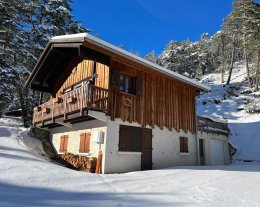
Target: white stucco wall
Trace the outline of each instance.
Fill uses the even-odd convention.
[[[175,130],[169,131],[169,130],[165,128],[162,131],[160,128],[156,127],[152,130],[153,132],[153,140],[152,138],[153,146],[153,169],[157,169],[170,167],[175,166],[179,166],[196,165],[196,141],[195,134],[189,133],[191,132],[186,133],[182,130],[181,129],[179,133]],[[187,137],[188,139],[188,149],[189,153],[180,153],[180,145],[179,138],[180,136]]]
[[[174,130],[170,132],[166,127],[162,130],[155,126],[152,130],[152,145],[153,149],[152,154],[153,169],[157,169],[175,166],[184,165],[196,165],[196,143],[195,134],[191,134],[190,132],[186,133],[182,131],[178,132]],[[124,125],[140,127],[142,126],[137,123],[124,122],[120,119],[116,119],[115,121],[111,121],[109,117],[101,119],[106,119],[107,125],[107,135],[106,150],[105,163],[106,161],[105,169],[105,173],[117,173],[133,171],[137,171],[141,169],[141,153],[137,153],[119,152],[119,129],[120,125]],[[179,153],[180,146],[179,139],[180,136],[184,136],[188,138],[189,153]]]
[[[120,119],[116,119],[114,122],[109,119],[111,118],[100,112],[89,111],[89,114],[99,120],[88,121],[75,124],[70,128],[64,126],[50,129],[51,138],[55,148],[59,153],[60,141],[60,137],[63,135],[69,135],[68,144],[68,152],[79,154],[80,133],[89,132],[93,133],[93,131],[98,130],[105,132],[105,141],[102,145],[103,156],[102,165],[102,173],[120,173],[124,172],[137,171],[141,170],[141,152],[119,152],[119,131],[120,125],[124,125],[140,127],[142,126],[137,123],[124,122]],[[178,132],[174,130],[170,131],[166,128],[162,130],[156,126],[152,130],[152,145],[153,149],[152,154],[153,169],[165,168],[175,166],[196,165],[196,140],[195,135],[189,132],[187,133],[181,130]],[[188,138],[188,143],[189,153],[179,153],[180,148],[179,137],[183,136]],[[94,143],[91,138],[90,147],[90,154],[87,155],[97,157],[98,151],[98,144]]]
[[[50,129],[50,137],[53,144],[58,154],[59,153],[60,145],[60,137],[63,135],[67,135],[69,136],[68,141],[68,145],[67,152],[74,153],[72,154],[85,155],[91,157],[96,157],[98,156],[99,146],[98,144],[93,142],[93,138],[92,135],[94,131],[102,131],[106,134],[104,138],[106,142],[107,127],[105,122],[98,120],[92,120],[90,121],[82,122],[74,124],[72,124],[72,128],[64,126],[54,128]],[[90,144],[90,152],[88,153],[79,153],[80,138],[80,134],[83,133],[87,133],[85,132],[89,132],[91,133]],[[105,165],[105,144],[102,144],[101,147],[103,153],[102,166],[102,172],[103,172]]]
[[[220,140],[223,142],[224,150],[224,163],[225,165],[229,164],[229,158],[228,141],[228,137],[224,135],[220,134],[216,134],[204,132],[198,131],[198,139],[203,139],[204,141],[204,164],[207,165],[212,165],[212,158],[210,140],[214,139],[219,140]]]

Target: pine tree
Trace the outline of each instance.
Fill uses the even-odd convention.
[[[148,60],[153,63],[156,63],[157,61],[156,54],[154,50],[153,50],[145,56],[144,59]]]
[[[24,25],[27,29],[27,34],[29,38],[28,46],[31,52],[28,58],[34,61],[27,61],[31,64],[27,67],[32,68],[48,42],[53,36],[61,35],[78,33],[83,32],[89,32],[90,30],[84,28],[79,22],[75,21],[70,13],[72,9],[71,8],[71,0],[34,0],[26,2],[27,8],[25,19],[26,24]]]
[[[239,34],[239,27],[233,15],[229,15],[224,21],[222,32],[226,38],[227,45],[228,51],[231,55],[229,55],[230,57],[229,69],[229,73],[228,78],[226,84],[229,85],[231,79],[233,67],[235,61],[236,45],[237,37]]]
[[[28,122],[27,112],[31,109],[33,104],[36,102],[36,93],[22,87],[29,74],[47,43],[52,36],[59,35],[90,31],[79,24],[77,21],[73,20],[73,16],[70,14],[71,10],[71,0],[0,0],[0,75],[0,116],[8,106],[14,109],[21,108],[22,110],[24,121]]]
[[[1,21],[0,28],[0,83],[1,81],[0,90],[0,115],[3,113],[5,109],[10,103],[14,98],[14,93],[17,83],[15,74],[17,70],[13,66],[18,64],[19,60],[23,58],[24,54],[25,54],[23,49],[21,49],[23,45],[24,39],[24,33],[21,26],[21,20],[22,16],[20,10],[22,7],[22,1],[18,0],[17,1],[11,0],[0,0],[0,17]]]
[[[249,63],[248,55],[248,51],[250,44],[250,43],[249,39],[253,31],[252,30],[252,24],[253,26],[256,19],[255,12],[256,12],[255,7],[255,3],[251,0],[236,0],[233,4],[233,12],[232,10],[231,16],[233,16],[234,20],[238,26],[238,27],[242,33],[243,49],[244,53],[244,57],[246,64],[247,77],[249,84],[250,87],[252,87],[252,80],[250,76]]]

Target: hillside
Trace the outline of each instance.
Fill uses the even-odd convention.
[[[27,130],[20,126],[21,123],[16,119],[5,118],[0,120],[0,206],[16,207],[31,206],[35,207],[44,206],[60,207],[69,206],[79,207],[88,206],[122,206],[192,206],[229,206],[227,207],[249,206],[256,207],[260,202],[259,194],[260,176],[260,163],[252,163],[234,164],[230,166],[202,167],[178,167],[167,169],[127,173],[123,174],[98,175],[71,170],[49,162],[42,155],[41,146],[37,139],[31,138],[26,135]]]
[[[220,83],[220,74],[218,73],[209,74],[204,76],[202,82],[210,86],[212,90],[208,93],[201,95],[197,100],[197,113],[200,115],[205,115],[227,119],[228,121],[231,134],[230,139],[231,143],[237,148],[237,152],[234,158],[237,160],[244,160],[249,161],[251,160],[260,161],[260,152],[259,148],[260,144],[260,136],[259,132],[260,126],[260,115],[256,113],[252,114],[248,112],[255,110],[259,110],[260,96],[260,92],[254,92],[250,91],[245,80],[246,74],[245,66],[244,62],[236,62],[231,79],[231,84],[228,86]],[[227,80],[227,71],[225,75],[225,80]]]

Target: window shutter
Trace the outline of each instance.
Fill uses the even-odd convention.
[[[183,138],[181,137],[179,138],[180,144],[180,152],[183,152]]]
[[[138,96],[142,96],[142,91],[143,83],[143,79],[139,77],[137,77],[136,80],[136,95]]]
[[[84,152],[84,147],[85,137],[85,133],[81,133],[83,134],[80,134],[80,141],[79,152]]]
[[[184,139],[184,152],[188,152],[188,138],[186,136]]]
[[[60,142],[60,150],[58,151],[63,152],[67,152],[68,142],[68,135],[63,135],[62,137],[61,135]]]
[[[111,88],[119,88],[120,82],[120,73],[119,69],[111,68]]]
[[[86,133],[85,136],[85,152],[89,152],[90,150],[90,141],[91,133]]]
[[[64,150],[64,136],[61,136],[60,139],[60,150],[58,151],[63,152]]]
[[[128,151],[130,150],[129,148],[128,139],[129,131],[128,133],[128,128],[121,125],[120,128],[119,143],[119,150],[124,151]]]
[[[67,152],[68,142],[68,135],[65,135],[64,138],[64,146],[63,144],[64,148],[64,152]]]
[[[119,140],[119,151],[129,151],[140,152],[141,150],[142,132],[141,128],[137,127],[126,126],[124,125],[120,125]]]
[[[180,152],[188,152],[188,138],[186,137],[182,137],[178,138],[180,139]]]
[[[89,152],[90,146],[90,141],[91,133],[84,133],[80,134],[80,141],[79,152],[83,152],[81,153],[85,152],[83,153]]]

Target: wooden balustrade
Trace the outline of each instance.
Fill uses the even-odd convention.
[[[68,114],[81,113],[78,115],[83,115],[83,111],[89,109],[94,110],[101,111],[106,113],[108,108],[108,89],[103,88],[91,85],[84,84],[84,85],[58,97],[51,100],[41,105],[34,108],[33,120],[33,124],[40,123],[45,121],[50,120],[54,121],[55,118],[62,117],[66,120]]]

